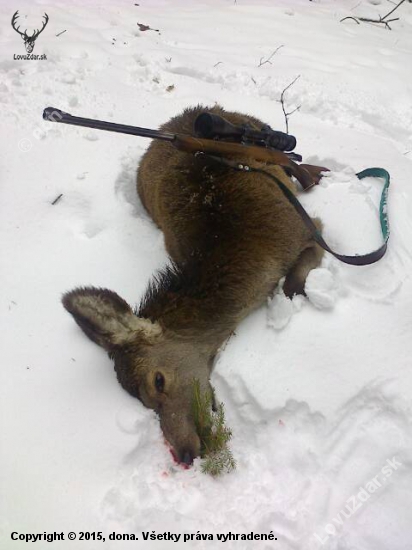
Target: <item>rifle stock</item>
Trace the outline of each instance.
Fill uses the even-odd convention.
[[[263,147],[244,145],[237,143],[219,141],[207,139],[202,139],[190,136],[180,134],[176,134],[173,141],[171,143],[179,150],[191,153],[201,152],[221,156],[242,156],[245,160],[252,159],[277,165],[287,168],[290,172],[301,184],[304,189],[311,187],[314,183],[313,177],[306,168],[300,166],[291,160],[286,153]]]

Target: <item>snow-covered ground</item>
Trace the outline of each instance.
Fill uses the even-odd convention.
[[[224,548],[298,550],[408,550],[412,544],[412,285],[411,281],[412,197],[412,4],[404,2],[392,30],[340,18],[350,15],[383,16],[394,4],[384,0],[285,0],[119,1],[108,2],[41,0],[3,1],[0,8],[0,64],[1,154],[0,159],[1,295],[1,475],[0,548],[25,550],[29,543],[11,540],[11,533],[65,532],[65,542],[36,541],[32,548],[122,549],[127,548],[216,548],[216,533],[274,533],[277,541],[225,541]],[[40,116],[48,104],[76,115],[155,128],[190,104],[220,105],[254,115],[283,130],[284,120],[279,100],[282,90],[300,74],[286,96],[288,110],[302,106],[290,119],[290,128],[306,161],[328,166],[334,171],[315,189],[301,199],[310,212],[324,219],[326,239],[339,251],[348,254],[373,250],[380,242],[377,208],[382,182],[374,180],[357,181],[353,173],[369,166],[384,166],[392,174],[389,207],[392,232],[387,255],[374,267],[348,267],[329,257],[307,282],[310,300],[297,298],[290,304],[279,294],[244,321],[218,358],[212,380],[233,432],[232,450],[238,464],[235,472],[215,480],[202,474],[198,463],[186,471],[175,464],[164,443],[156,416],[118,386],[110,359],[84,336],[60,304],[60,295],[75,286],[90,284],[114,289],[132,304],[139,301],[153,272],[167,262],[162,236],[144,211],[135,193],[135,171],[148,140],[47,123]],[[50,18],[32,53],[47,55],[47,60],[25,61],[12,58],[25,53],[23,41],[9,23],[18,8],[22,27],[32,28],[46,11]],[[102,532],[106,541],[67,541],[69,531]],[[143,541],[141,532],[182,534],[179,542]],[[109,541],[111,532],[137,534],[140,542]],[[184,534],[215,534],[215,541],[182,542]],[[159,30],[140,31],[137,22]]]

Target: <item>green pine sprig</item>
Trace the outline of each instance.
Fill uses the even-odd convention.
[[[231,430],[225,426],[225,417],[223,404],[219,403],[215,412],[212,409],[212,394],[209,392],[201,392],[199,380],[194,380],[194,387],[193,410],[197,432],[200,438],[201,444],[201,456],[203,459],[201,467],[203,473],[207,473],[215,477],[227,472],[234,470],[236,466],[236,462],[228,446],[228,443],[232,436]]]

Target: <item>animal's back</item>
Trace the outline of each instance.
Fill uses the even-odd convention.
[[[179,265],[188,262],[195,257],[200,264],[203,276],[213,283],[216,288],[227,289],[236,294],[236,300],[251,302],[262,300],[281,277],[287,274],[310,239],[308,231],[293,207],[285,197],[275,182],[263,175],[254,173],[241,173],[215,163],[177,150],[167,142],[153,141],[142,159],[138,174],[138,191],[144,205],[154,220],[164,233],[166,247],[172,259]],[[185,111],[162,126],[160,130],[175,133],[192,134],[194,121],[201,112],[208,111],[222,116],[234,124],[250,123],[258,130],[264,125],[260,120],[237,113],[227,112],[220,107],[206,108],[199,106]],[[279,178],[293,189],[293,184],[280,167],[267,165],[248,159],[238,159],[251,165],[262,167]]]

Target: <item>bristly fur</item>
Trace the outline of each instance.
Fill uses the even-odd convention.
[[[150,281],[143,297],[139,305],[135,310],[136,315],[140,317],[156,321],[157,313],[163,311],[170,301],[172,295],[188,296],[192,296],[196,290],[199,277],[199,266],[194,261],[189,264],[179,265],[171,260],[169,264],[155,274]]]

